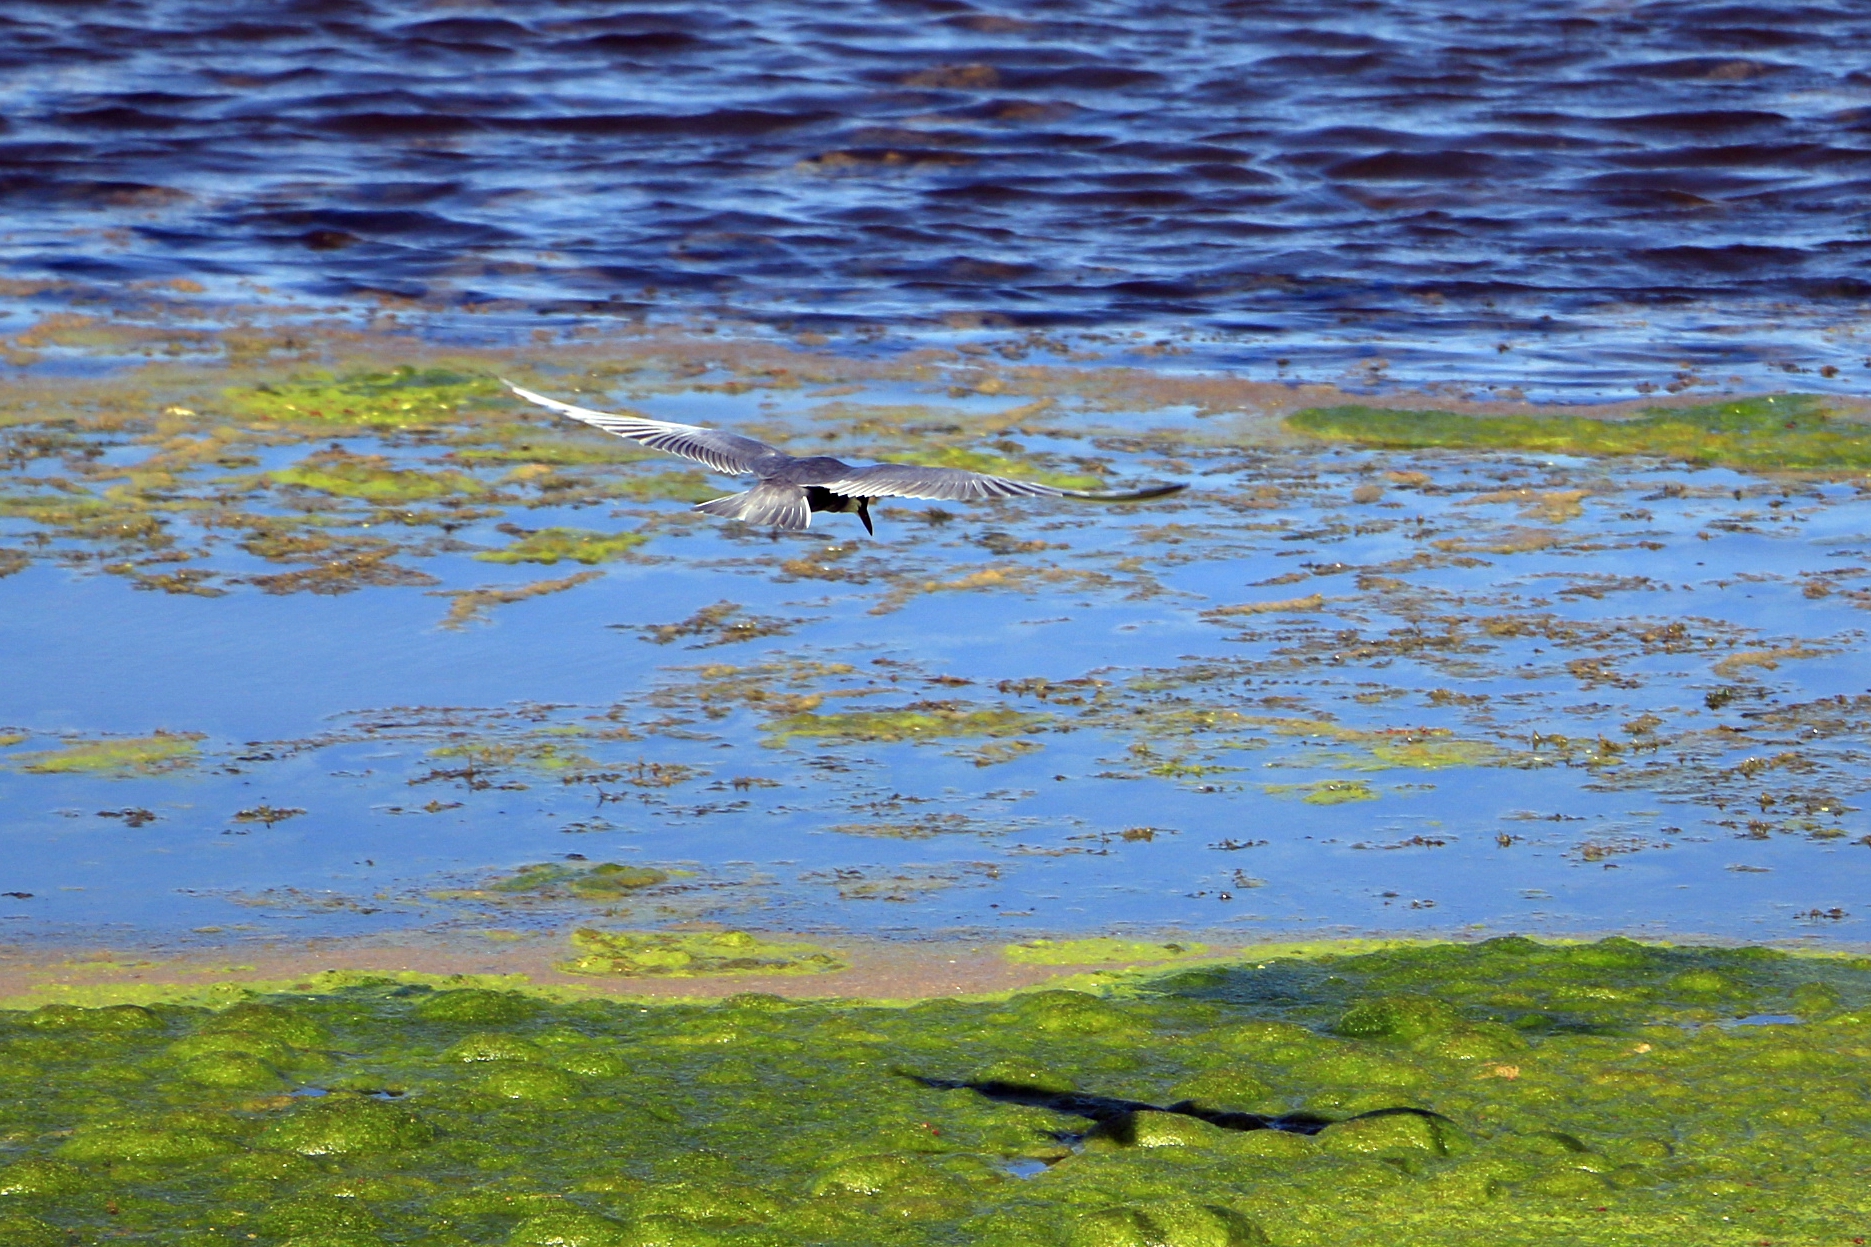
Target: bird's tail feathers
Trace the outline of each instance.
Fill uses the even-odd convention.
[[[810,527],[810,513],[805,490],[801,487],[770,482],[764,482],[751,490],[699,503],[695,509],[723,518],[740,520],[752,526],[770,526],[793,531],[803,531]]]

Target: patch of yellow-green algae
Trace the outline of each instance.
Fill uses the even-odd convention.
[[[1871,469],[1871,425],[1835,418],[1818,396],[1793,394],[1742,399],[1682,408],[1655,408],[1630,419],[1607,419],[1553,414],[1471,416],[1445,411],[1407,411],[1351,405],[1306,409],[1287,418],[1289,428],[1323,439],[1398,448],[1508,449],[1584,455],[1644,455],[1752,469],[1855,470]]]
[[[381,504],[399,504],[486,492],[486,487],[470,476],[457,472],[431,472],[393,467],[385,456],[352,454],[340,448],[316,453],[289,468],[269,473],[269,479],[279,484],[295,486],[337,496]]]
[[[1263,789],[1271,795],[1282,796],[1297,796],[1303,803],[1318,805],[1334,805],[1376,800],[1379,795],[1367,782],[1360,780],[1344,781],[1323,781],[1310,783],[1276,784],[1263,785]]]
[[[1871,1129],[1862,1073],[1871,1054],[1871,960],[1744,949],[1668,948],[1617,940],[1559,946],[1506,937],[1474,944],[1298,951],[1112,976],[1096,994],[1055,988],[1006,997],[887,1006],[742,994],[712,1004],[617,1000],[394,976],[323,975],[264,994],[191,987],[186,1002],[46,1007],[0,1014],[0,1242],[29,1245],[126,1238],[193,1246],[406,1243],[427,1247],[687,1244],[1044,1247],[1450,1247],[1838,1245],[1862,1234],[1871,1203],[1862,1167]]]
[[[809,943],[767,941],[743,931],[695,932],[648,932],[608,931],[586,928],[575,931],[570,939],[578,955],[557,967],[569,973],[634,977],[682,978],[731,974],[817,974],[843,969],[845,964],[829,951]]]
[[[536,736],[522,739],[465,739],[431,749],[428,753],[430,757],[460,764],[470,769],[489,772],[518,767],[546,773],[555,773],[590,767],[593,761],[570,740]]]
[[[228,388],[222,396],[235,412],[247,418],[293,423],[309,422],[391,429],[451,423],[466,404],[502,394],[502,388],[492,377],[476,377],[438,368],[420,369],[405,364],[383,372],[352,373],[341,377],[329,373],[311,374],[252,386]]]
[[[639,532],[604,533],[591,530],[561,527],[552,527],[524,534],[504,549],[479,553],[475,557],[482,561],[509,564],[528,562],[552,565],[564,559],[589,564],[612,561],[622,557],[649,540]]]
[[[152,775],[175,771],[195,765],[199,751],[198,742],[205,737],[201,733],[158,732],[150,736],[111,738],[72,741],[56,749],[11,755],[8,762],[24,771],[42,774],[76,774],[110,776]]]

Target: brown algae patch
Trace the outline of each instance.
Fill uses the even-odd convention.
[[[809,711],[776,717],[761,724],[770,744],[783,745],[800,738],[889,743],[980,736],[1020,736],[1046,727],[1050,716],[1023,712],[1007,707],[977,707],[965,702],[945,701],[916,702],[901,708],[820,713]]]
[[[315,566],[295,571],[249,576],[244,579],[267,594],[286,595],[303,592],[331,596],[354,592],[373,587],[406,586],[426,586],[439,583],[437,578],[428,573],[390,561],[394,550],[376,549],[342,557],[318,561]]]
[[[158,732],[148,737],[105,738],[69,742],[58,749],[11,755],[8,761],[23,771],[42,774],[78,774],[119,777],[170,773],[192,767],[199,759],[199,741],[205,738],[203,733]]]
[[[628,932],[581,928],[569,938],[579,954],[556,968],[573,974],[636,977],[689,977],[746,974],[816,974],[844,969],[844,963],[826,949],[808,943],[767,941],[743,931],[692,932]]]
[[[1202,618],[1212,620],[1222,620],[1230,617],[1281,613],[1300,613],[1320,611],[1325,607],[1326,599],[1322,594],[1312,594],[1302,597],[1211,608],[1202,612]]]
[[[1675,408],[1655,408],[1632,418],[1609,419],[1564,415],[1464,415],[1438,410],[1396,410],[1354,405],[1310,408],[1287,417],[1287,427],[1322,439],[1385,447],[1526,450],[1579,455],[1641,455],[1758,470],[1862,471],[1871,468],[1871,426],[1831,416],[1824,399],[1810,395],[1789,394]]]
[[[685,619],[670,624],[646,625],[637,629],[643,640],[663,646],[684,639],[697,638],[687,649],[709,648],[777,636],[788,635],[810,619],[756,615],[734,601],[723,600],[700,609]]]
[[[486,983],[357,974],[320,976],[225,1007],[163,1002],[98,1009],[59,1005],[0,1014],[1,1119],[0,1220],[9,1242],[54,1244],[132,1231],[153,1241],[507,1244],[877,1244],[1007,1247],[1392,1247],[1517,1247],[1850,1242],[1871,1208],[1857,1165],[1871,1123],[1857,1075],[1871,1048],[1871,960],[1740,949],[1654,947],[1621,940],[1553,946],[1508,936],[1476,944],[1301,950],[1099,977],[1096,988],[885,1005],[738,994],[710,1003],[580,998]]]
[[[493,608],[568,590],[603,576],[603,572],[592,570],[561,578],[539,581],[519,586],[495,586],[464,590],[436,591],[435,595],[451,598],[451,606],[439,626],[448,629],[458,629],[477,622],[487,622],[489,614]]]

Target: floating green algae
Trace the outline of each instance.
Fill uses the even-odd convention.
[[[1744,468],[1773,469],[1858,470],[1871,468],[1871,426],[1831,416],[1818,396],[1791,394],[1743,399],[1683,408],[1653,408],[1636,417],[1622,420],[1559,415],[1473,416],[1433,410],[1394,410],[1352,405],[1305,409],[1287,418],[1288,427],[1323,439],[1397,448],[1505,449],[1588,455],[1643,455]]]
[[[1316,805],[1334,805],[1376,800],[1380,796],[1367,782],[1359,780],[1262,785],[1263,790],[1271,795],[1282,796],[1296,796],[1305,803]]]
[[[1039,939],[1004,946],[1002,953],[1005,958],[1016,963],[1046,965],[1074,965],[1104,962],[1157,962],[1204,956],[1209,951],[1207,946],[1199,943],[1158,943],[1122,940],[1107,936],[1062,940]]]
[[[9,761],[24,771],[43,774],[78,774],[120,777],[168,773],[191,766],[196,762],[201,733],[158,733],[151,736],[74,741],[58,749],[11,755]]]
[[[223,1011],[160,1003],[95,1024],[85,1009],[0,1014],[0,1242],[45,1245],[129,1236],[190,1247],[398,1242],[436,1247],[688,1244],[1045,1247],[1329,1247],[1511,1247],[1850,1243],[1871,1210],[1861,1171],[1871,1120],[1861,1072],[1871,1053],[1871,959],[1797,957],[1762,949],[1663,948],[1618,939],[1559,947],[1513,939],[1231,960],[1113,977],[1104,996],[1052,989],[1000,1000],[930,1000],[904,1007],[736,995],[712,1004],[542,997],[476,987],[440,991],[399,977],[333,976]],[[220,1034],[329,1045],[299,1096],[190,1082],[177,1056]]]
[[[479,775],[515,768],[523,768],[550,774],[592,766],[592,761],[570,739],[534,736],[520,739],[466,739],[428,750],[428,757],[461,764],[458,772],[440,777],[469,779],[472,783]]]
[[[431,472],[393,467],[386,456],[354,454],[339,448],[313,454],[291,467],[269,473],[267,478],[277,483],[380,504],[391,505],[486,492],[486,487],[474,478],[458,472]]]
[[[700,932],[649,932],[605,931],[587,928],[575,931],[570,938],[579,955],[557,967],[570,973],[639,977],[689,977],[741,974],[817,974],[843,969],[843,963],[823,948],[806,943],[765,941],[742,931]]]
[[[319,374],[224,391],[224,397],[236,412],[246,417],[291,423],[310,422],[390,428],[443,424],[454,421],[464,404],[501,394],[500,386],[490,378],[476,378],[442,369],[421,369],[402,365],[387,372],[360,372],[341,377]]]
[[[576,528],[554,527],[526,533],[504,549],[480,553],[474,556],[481,561],[509,564],[528,562],[552,565],[566,559],[590,565],[619,559],[648,540],[645,535],[635,532],[606,533]]]
[[[484,892],[500,894],[524,894],[548,897],[560,895],[589,900],[615,899],[635,891],[667,882],[670,878],[669,872],[658,869],[611,863],[597,863],[587,867],[561,863],[541,863],[523,867],[513,875],[487,885]]]

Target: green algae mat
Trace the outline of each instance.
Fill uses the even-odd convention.
[[[1832,416],[1819,396],[1794,394],[1750,398],[1678,408],[1657,408],[1620,421],[1567,415],[1468,416],[1445,411],[1415,411],[1352,405],[1305,409],[1287,419],[1290,428],[1327,440],[1397,448],[1514,449],[1578,455],[1638,455],[1759,470],[1799,469],[1837,472],[1871,467],[1871,425]]]
[[[792,1001],[750,993],[707,1005],[539,998],[512,992],[367,980],[332,992],[263,996],[224,1008],[50,1005],[0,1016],[0,1241],[12,1247],[124,1241],[181,1245],[625,1247],[695,1244],[969,1244],[1078,1247],[1225,1247],[1236,1244],[1838,1244],[1870,1229],[1871,959],[1798,957],[1762,949],[1669,949],[1620,940],[1556,947],[1510,937],[1473,945],[1176,966],[1114,980],[1104,995],[1053,989],[992,1001],[931,1000],[907,1006]]]

